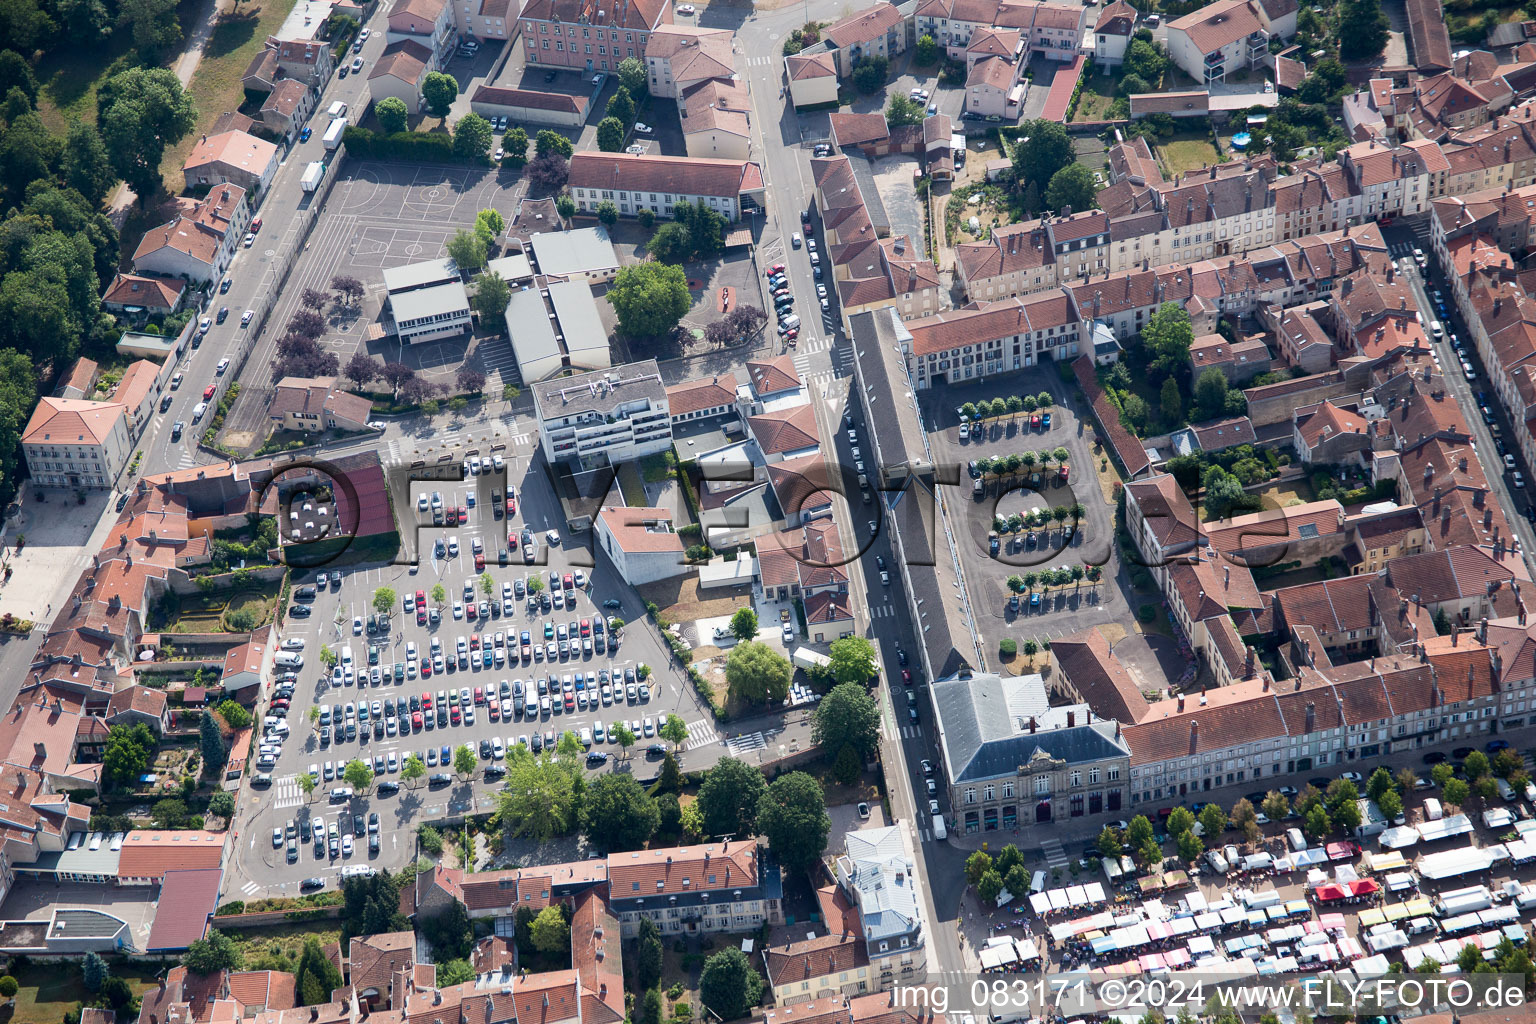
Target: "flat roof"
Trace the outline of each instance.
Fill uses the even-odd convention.
[[[112,833],[91,833],[87,834],[76,849],[41,853],[33,864],[17,865],[24,873],[66,873],[111,876],[116,877],[121,855],[121,849],[112,849]],[[100,837],[98,849],[90,849],[92,841]]]
[[[589,351],[600,347],[605,354],[608,349],[608,336],[598,311],[597,302],[588,284],[578,281],[551,283],[548,288],[550,302],[554,309],[567,352],[574,356],[579,352]]]
[[[453,282],[421,287],[401,293],[390,295],[389,302],[395,322],[416,320],[440,314],[468,311],[470,307],[467,292],[462,282]]]
[[[619,267],[618,257],[605,227],[595,226],[567,231],[537,233],[530,238],[529,243],[541,274],[566,276]]]
[[[654,408],[666,399],[666,387],[660,375],[658,363],[653,357],[632,363],[560,379],[539,385],[534,394],[541,417],[549,419],[575,417],[587,414],[608,414],[631,403],[645,401]]]
[[[554,324],[539,289],[531,287],[512,291],[506,310],[506,319],[509,326],[508,334],[516,357],[520,364],[562,355]]]
[[[133,331],[127,331],[122,334],[117,344],[119,352],[123,352],[128,349],[139,351],[150,351],[168,354],[174,350],[178,340],[176,336],[156,335]]]
[[[486,266],[486,270],[496,274],[509,283],[527,280],[534,276],[530,260],[526,254],[520,253],[514,253],[497,259],[489,261]]]
[[[309,41],[318,38],[325,25],[333,7],[337,5],[337,0],[304,0],[296,3],[283,23],[274,35],[281,41]]]
[[[114,936],[127,927],[126,921],[102,911],[84,908],[56,909],[50,927],[50,939],[69,939],[96,938]]]
[[[460,276],[452,259],[446,258],[424,261],[403,266],[383,269],[383,276],[387,291],[392,295],[398,291],[405,291],[453,281],[460,281]]]

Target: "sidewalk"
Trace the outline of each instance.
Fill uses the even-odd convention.
[[[106,539],[117,518],[115,507],[117,491],[88,491],[86,505],[77,504],[73,492],[67,489],[47,489],[47,501],[39,501],[36,492],[29,484],[19,499],[21,512],[7,527],[4,543],[0,545],[0,563],[13,569],[10,580],[0,585],[0,613],[34,621],[38,627],[46,627]],[[26,538],[20,552],[15,551],[18,537]]]

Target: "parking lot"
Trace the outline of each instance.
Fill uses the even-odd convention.
[[[499,780],[483,772],[506,761],[481,755],[481,742],[544,744],[566,731],[590,734],[593,752],[609,755],[588,765],[588,773],[623,769],[648,779],[660,763],[646,748],[660,742],[654,732],[671,712],[679,715],[690,729],[680,757],[688,769],[704,768],[731,751],[683,675],[672,667],[636,596],[614,576],[605,556],[595,566],[586,538],[557,533],[552,545],[546,531],[562,528],[564,518],[556,500],[535,476],[525,482],[520,458],[503,470],[447,482],[416,481],[397,500],[400,521],[420,523],[421,563],[349,569],[314,595],[309,616],[290,620],[283,639],[305,641],[287,719],[292,734],[268,765],[257,765],[273,777],[270,788],[252,787],[232,875],[244,893],[294,891],[302,877],[330,878],[352,863],[396,870],[416,855],[412,833],[419,822],[494,810]],[[285,843],[274,844],[273,831],[315,816],[338,825],[338,840],[350,833],[354,815],[379,814],[376,852],[359,839],[352,857],[316,852],[310,842],[298,842],[296,863],[288,863]],[[399,784],[332,800],[331,791],[347,783],[325,777],[328,761],[333,775],[355,757],[375,767],[375,783]],[[539,681],[561,693],[545,713],[501,715],[502,683],[538,697]],[[384,585],[397,593],[382,631],[369,633],[375,592]],[[615,722],[638,723],[636,745],[623,763],[610,729]],[[476,752],[477,771],[467,781],[451,768],[452,751],[466,743]],[[337,682],[319,658],[322,643],[344,660],[350,647],[352,671]],[[596,624],[611,616],[629,622],[616,649],[606,628],[602,654],[596,650]],[[427,762],[427,777],[407,785],[399,772],[410,752]],[[296,779],[313,766],[321,778],[307,801]],[[324,726],[309,720],[311,705],[327,708],[332,738],[323,743]],[[528,608],[528,580],[537,576],[543,585],[538,611]],[[625,684],[608,705],[602,702],[603,675]],[[468,689],[470,702],[449,705],[439,725],[438,702]],[[636,679],[630,699],[628,673],[639,674],[641,664],[655,669],[643,690]],[[494,592],[485,594],[475,562],[477,543]],[[573,622],[578,639],[575,654],[560,655],[560,630],[569,646]],[[526,564],[524,530],[535,536],[534,561]],[[433,525],[433,495],[439,493],[445,522]],[[466,513],[466,521],[447,526],[448,508]],[[341,707],[342,738],[336,739],[334,707]],[[505,512],[509,481],[515,497],[515,513]],[[555,607],[551,573],[558,582],[561,607]],[[579,640],[584,619],[592,651]],[[497,693],[494,719],[485,689]],[[426,615],[418,617],[417,592],[425,599]],[[517,548],[507,546],[508,531],[517,533]],[[588,682],[596,685],[594,701],[586,701]],[[443,586],[441,605],[432,596],[436,585]],[[484,665],[485,643],[490,642],[491,665]],[[443,747],[449,750],[450,767],[442,766]],[[407,706],[402,729],[399,701]],[[526,631],[529,659],[521,652]]]
[[[1075,410],[1059,376],[1047,368],[1036,367],[960,385],[939,385],[920,394],[937,457],[960,466],[958,488],[964,497],[950,506],[961,510],[956,519],[960,554],[973,609],[982,623],[993,622],[996,632],[1022,637],[1052,638],[1096,623],[1114,621],[1118,611],[1128,613],[1114,580],[1112,508],[1106,504],[1092,475],[1091,429]],[[1027,484],[1000,490],[995,480],[977,498],[968,468],[972,460],[1032,452],[1047,453],[1062,446],[1070,452],[1068,481],[1061,481],[1054,462],[1035,488]],[[966,403],[1016,395],[1035,395],[1046,390],[1054,396],[1049,429],[1031,427],[1029,416],[987,428],[961,441],[958,409]],[[1070,565],[1100,565],[1105,578],[1097,587],[1085,582],[1078,588],[1052,588],[1033,608],[1028,597],[1022,598],[1018,609],[1009,609],[1008,577]],[[1025,537],[1001,537],[997,553],[990,551],[993,517],[1083,503],[1087,514],[1074,533],[1070,525],[1037,531],[1033,547]]]

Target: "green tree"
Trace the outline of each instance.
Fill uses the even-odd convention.
[[[793,670],[787,658],[760,641],[749,641],[737,644],[726,658],[726,679],[730,693],[737,699],[773,703],[781,702],[787,695]]]
[[[143,206],[161,187],[160,168],[166,149],[180,141],[197,123],[197,108],[191,96],[185,93],[175,74],[166,68],[135,67],[113,75],[98,89],[98,124],[114,170],[133,190]]]
[[[597,211],[597,217],[600,223],[611,228],[617,221],[619,217],[618,209],[612,200],[604,200],[599,203]]]
[[[1070,139],[1063,124],[1042,119],[1034,119],[1021,123],[1019,130],[1019,141],[1014,148],[1013,158],[1017,181],[1022,185],[1032,184],[1043,192],[1055,174],[1074,160],[1074,153]]]
[[[606,118],[614,118],[621,122],[621,126],[629,126],[635,119],[635,104],[629,89],[621,84],[610,98],[606,106],[605,112]]]
[[[1177,837],[1191,830],[1195,822],[1195,815],[1185,807],[1175,807],[1167,818],[1166,827],[1169,835]]]
[[[751,640],[757,637],[759,629],[758,616],[750,607],[744,607],[737,610],[731,617],[729,625],[730,631],[735,638],[742,641]]]
[[[1214,841],[1228,828],[1228,818],[1224,810],[1213,802],[1208,804],[1202,810],[1199,816],[1199,821],[1206,837]]]
[[[1045,201],[1048,208],[1061,213],[1070,208],[1074,213],[1092,209],[1096,206],[1096,190],[1091,172],[1085,164],[1071,163],[1058,170],[1049,180],[1045,193]]]
[[[1458,808],[1465,805],[1470,794],[1470,788],[1466,782],[1452,777],[1442,788],[1442,796],[1447,805]]]
[[[487,256],[487,247],[483,240],[472,231],[461,228],[447,242],[446,247],[448,254],[462,273],[472,273],[482,268],[485,264]]]
[[[503,166],[521,168],[527,161],[527,152],[529,144],[529,140],[525,129],[519,126],[508,130],[503,136],[503,147],[504,151]]]
[[[913,63],[919,66],[927,67],[937,63],[940,55],[940,49],[933,36],[925,33],[918,39],[914,49]]]
[[[1377,0],[1344,0],[1337,9],[1340,56],[1344,61],[1352,63],[1371,60],[1381,55],[1388,41],[1389,23]]]
[[[1126,394],[1122,402],[1122,410],[1125,416],[1138,431],[1145,427],[1149,415],[1149,411],[1145,401],[1137,394]]]
[[[734,758],[726,757],[717,762],[705,775],[696,800],[701,812],[704,833],[710,836],[733,835],[740,838],[754,834],[760,802],[767,790],[767,783],[758,769]]]
[[[1304,823],[1305,830],[1315,841],[1323,838],[1331,831],[1332,825],[1329,815],[1323,805],[1313,806],[1307,814]]]
[[[851,745],[844,745],[839,750],[833,762],[833,777],[840,783],[844,785],[852,785],[857,782],[862,771],[862,764],[858,754]]]
[[[536,155],[542,156],[548,153],[553,153],[567,160],[573,155],[574,147],[570,140],[552,129],[539,130],[536,136],[535,147]]]
[[[1131,41],[1123,59],[1123,65],[1126,73],[1137,77],[1154,86],[1159,82],[1166,67],[1166,59],[1158,50],[1155,44],[1141,39]]]
[[[295,987],[299,1005],[317,1005],[329,1002],[333,991],[342,986],[343,982],[340,972],[330,958],[325,955],[318,938],[313,935],[305,936],[303,947],[295,973]]]
[[[1144,346],[1153,358],[1149,368],[1158,377],[1175,373],[1188,363],[1190,346],[1194,340],[1190,315],[1181,303],[1169,301],[1162,304],[1152,315],[1141,333]]]
[[[1470,781],[1476,781],[1490,773],[1490,763],[1488,757],[1481,751],[1474,750],[1464,758],[1463,768],[1466,778]]]
[[[237,971],[243,967],[243,958],[237,945],[229,936],[215,929],[210,928],[205,938],[192,941],[182,959],[182,964],[192,973],[205,976],[224,970]]]
[[[1134,847],[1139,847],[1154,838],[1154,830],[1149,819],[1144,815],[1137,815],[1130,820],[1126,840]]]
[[[1223,519],[1236,507],[1246,501],[1247,497],[1241,481],[1234,475],[1225,471],[1218,465],[1211,465],[1207,470],[1203,479],[1205,494],[1204,504],[1209,516]]]
[[[483,160],[490,152],[490,146],[495,140],[495,131],[487,120],[478,114],[465,114],[453,128],[453,155],[470,160]]]
[[[1001,873],[994,868],[989,868],[982,876],[976,885],[978,897],[986,906],[995,906],[997,898],[1004,886],[1004,881]]]
[[[511,297],[511,288],[496,272],[484,272],[476,278],[472,304],[479,315],[482,326],[505,329],[505,311]]]
[[[392,134],[405,131],[408,125],[409,109],[399,97],[389,96],[378,101],[375,105],[375,114],[383,131],[387,134]]]
[[[371,768],[359,758],[348,761],[343,773],[344,780],[359,794],[366,792],[371,787],[374,777]]]
[[[200,728],[200,745],[203,763],[203,771],[205,775],[212,776],[222,770],[227,758],[227,750],[217,721],[214,715],[205,709],[201,717]]]
[[[693,249],[691,234],[686,226],[675,221],[664,224],[654,232],[646,244],[647,252],[659,261],[669,264],[682,263],[692,255]]]
[[[763,982],[745,955],[738,947],[730,946],[713,955],[705,962],[699,983],[699,994],[701,1002],[722,1021],[733,1021],[745,1016],[750,1008],[757,1005],[761,998]]]
[[[177,18],[175,0],[118,0],[118,26],[129,28],[135,48],[146,62],[155,61],[182,41],[182,30]]]
[[[641,917],[637,939],[637,960],[635,966],[637,986],[642,990],[654,988],[659,981],[663,970],[664,951],[657,926],[647,917]]]
[[[470,981],[475,977],[474,969],[468,961],[462,958],[457,958],[439,963],[436,974],[436,982],[439,987],[444,988]]]
[[[614,309],[620,331],[630,337],[652,337],[664,334],[675,326],[691,305],[686,277],[681,267],[650,261],[626,266],[620,269],[608,291],[608,299]]]
[[[489,247],[493,246],[505,228],[505,221],[501,213],[493,208],[488,208],[480,211],[476,214],[475,225],[475,234]]]
[[[515,761],[509,760],[505,788],[497,793],[503,827],[509,837],[529,836],[541,842],[570,831],[576,822],[580,767],[570,759],[553,757],[547,752],[537,756],[520,757]]]
[[[454,749],[453,764],[455,772],[462,776],[467,778],[475,772],[477,765],[477,760],[474,750],[467,744],[462,744]]]
[[[225,723],[233,729],[242,729],[251,724],[252,720],[251,714],[245,707],[232,699],[226,699],[217,705],[215,710]]]
[[[563,914],[560,905],[550,905],[542,909],[535,918],[531,927],[531,935],[533,946],[539,951],[548,954],[561,953],[569,950],[570,940],[570,927]]]
[[[431,857],[437,857],[441,855],[444,848],[444,840],[440,832],[435,828],[429,825],[423,824],[417,828],[417,839],[418,845],[422,852]]]
[[[1329,104],[1347,84],[1347,72],[1343,64],[1331,57],[1324,57],[1311,68],[1297,93],[1297,97],[1304,103],[1315,104]]]
[[[584,832],[609,853],[641,849],[659,827],[659,811],[655,801],[629,773],[609,772],[603,775],[587,788],[582,801],[581,814]]]
[[[117,179],[111,157],[97,129],[77,118],[71,118],[61,156],[60,174],[66,186],[77,191],[92,205],[100,204]]]
[[[599,122],[597,133],[598,150],[606,152],[619,152],[624,148],[625,130],[625,125],[617,118],[609,116]]]
[[[1388,821],[1394,821],[1403,811],[1403,802],[1402,798],[1395,789],[1387,789],[1376,800],[1379,809]]]
[[[885,114],[888,126],[897,126],[918,125],[924,120],[926,113],[924,106],[919,102],[899,93],[893,93],[889,101]]]
[[[0,94],[6,94],[13,88],[20,88],[35,109],[38,92],[38,84],[30,66],[25,57],[11,49],[2,49],[0,53]],[[15,25],[7,26],[11,33],[11,38],[15,39],[14,31]]]
[[[1193,863],[1205,849],[1205,844],[1200,837],[1189,831],[1177,836],[1176,844],[1180,857],[1184,859],[1186,863]]]
[[[1165,423],[1176,424],[1182,422],[1182,398],[1177,380],[1173,376],[1169,376],[1164,381],[1161,389],[1160,400],[1160,411]]]
[[[1101,831],[1097,841],[1097,847],[1102,856],[1118,858],[1121,854],[1123,846],[1123,835],[1112,826],[1105,826]]]
[[[776,779],[768,787],[759,804],[758,830],[769,839],[771,847],[785,868],[795,872],[808,871],[818,860],[825,849],[832,822],[826,810],[825,794],[816,779],[804,772],[791,772]]]
[[[234,802],[232,794],[224,790],[218,790],[210,798],[207,808],[208,814],[227,819],[233,816],[234,809]],[[301,777],[307,776],[306,772]]]
[[[110,975],[110,971],[105,961],[96,953],[88,950],[81,963],[83,983],[87,991],[98,992]]]
[[[854,86],[862,93],[871,94],[879,90],[885,83],[888,73],[888,60],[881,56],[867,56],[857,61],[851,75]]]
[[[978,885],[982,877],[989,871],[993,869],[993,858],[984,851],[975,851],[966,859],[964,871],[967,883],[973,886]]]
[[[426,765],[417,754],[411,753],[406,756],[402,766],[401,777],[408,784],[425,776]]]
[[[1229,387],[1226,376],[1217,367],[1210,367],[1201,373],[1195,382],[1194,393],[1196,411],[1195,416],[1200,420],[1212,419],[1221,416],[1225,409]]]
[[[676,747],[680,746],[687,740],[688,734],[687,725],[680,716],[674,713],[668,713],[657,733],[661,738],[671,743]],[[675,761],[673,763],[675,769]]]
[[[833,678],[840,683],[857,683],[864,686],[877,672],[876,652],[868,640],[857,636],[850,636],[834,641],[829,649],[830,669]]]
[[[439,118],[446,118],[459,92],[459,85],[453,77],[445,73],[435,71],[427,74],[422,86],[422,96],[426,103],[429,115]]]
[[[995,862],[995,866],[999,872],[1006,877],[1014,867],[1024,863],[1023,855],[1014,844],[1008,843],[1000,850]]]
[[[646,87],[647,75],[645,66],[641,60],[630,56],[619,63],[617,73],[622,86],[632,94],[638,94]]]
[[[879,722],[879,710],[876,702],[862,683],[844,682],[834,686],[816,706],[812,718],[812,741],[828,752],[850,749],[862,760],[870,755],[878,744]]]
[[[620,722],[611,729],[613,739],[621,748],[621,756],[627,757],[628,749],[636,743],[637,739],[636,735],[625,723]]]
[[[374,591],[372,598],[372,605],[375,611],[382,615],[388,615],[393,609],[398,598],[394,589],[387,586],[381,586]]]

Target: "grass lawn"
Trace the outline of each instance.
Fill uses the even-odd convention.
[[[85,994],[78,970],[74,965],[61,966],[52,964],[33,963],[10,971],[19,984],[11,1019],[14,1024],[57,1024]],[[127,969],[113,963],[112,973],[128,982],[136,994],[140,994],[159,984],[153,973],[138,969]]]
[[[1274,484],[1255,492],[1261,497],[1265,509],[1278,509],[1300,503],[1307,503],[1317,500],[1309,479],[1303,477],[1281,484]]]
[[[271,620],[281,587],[281,581],[274,580],[270,582],[259,582],[233,593],[227,590],[181,596],[177,621],[163,628],[162,632],[177,633],[222,632],[223,615],[239,610],[250,610],[259,626]]]
[[[241,78],[251,61],[262,48],[268,36],[274,34],[293,7],[295,0],[266,0],[260,3],[243,5],[235,12],[226,11],[221,3],[221,14],[188,89],[198,102],[199,125],[176,146],[167,151],[161,168],[168,189],[173,195],[184,188],[182,165],[201,134],[224,112],[237,110],[245,99]]]
[[[1114,77],[1100,74],[1093,74],[1084,81],[1075,113],[1072,119],[1075,122],[1100,121],[1108,118],[1108,109],[1115,96],[1117,81]]]
[[[1092,447],[1093,466],[1105,504],[1114,504],[1114,486],[1122,482],[1115,464],[1102,444],[1095,442]]]
[[[306,939],[313,934],[323,947],[340,939],[340,922],[322,920],[290,925],[273,925],[255,928],[231,929],[224,933],[234,940],[244,955],[247,968],[252,969],[273,958],[291,959],[295,967]]]
[[[1198,138],[1176,139],[1160,143],[1157,148],[1160,159],[1170,177],[1186,171],[1199,170],[1221,161],[1215,147],[1202,135]]]

